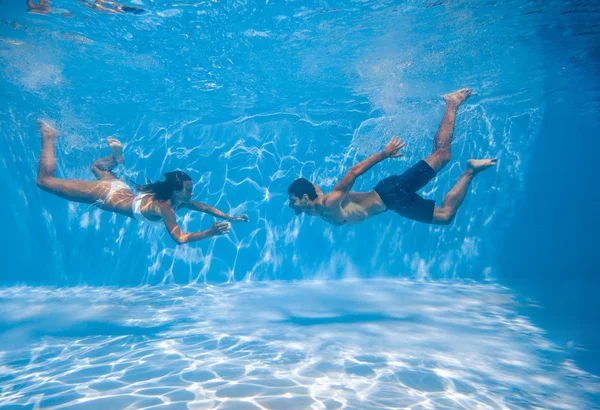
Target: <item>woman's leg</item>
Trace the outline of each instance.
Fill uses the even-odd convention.
[[[99,181],[95,182],[89,181],[69,180],[65,180],[55,177],[56,163],[55,144],[56,138],[60,135],[58,131],[42,120],[38,121],[40,132],[42,136],[42,150],[39,163],[39,168],[37,180],[37,185],[45,191],[53,194],[65,199],[77,202],[92,203],[105,198],[109,191],[110,183],[106,181]]]
[[[92,163],[91,168],[92,173],[100,180],[112,180],[119,179],[111,171],[119,164],[124,163],[124,158],[122,150],[122,144],[116,138],[108,138],[107,141],[112,151],[112,155],[107,156],[96,160]]]

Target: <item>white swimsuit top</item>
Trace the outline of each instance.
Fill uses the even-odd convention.
[[[144,198],[152,194],[142,194],[135,197],[132,203],[132,212],[135,219],[141,222],[145,222],[154,225],[158,225],[162,224],[162,220],[153,221],[144,216],[141,211],[143,197]]]

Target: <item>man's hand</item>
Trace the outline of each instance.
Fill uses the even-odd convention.
[[[231,227],[231,225],[227,222],[216,222],[210,229],[211,233],[213,236],[217,236],[224,235],[228,233]]]
[[[230,221],[235,222],[249,222],[249,218],[247,215],[243,214],[238,216],[230,218]]]
[[[397,152],[401,149],[406,145],[399,137],[395,136],[391,139],[391,140],[385,147],[383,151],[384,155],[387,157],[398,157],[403,156],[403,154]]]

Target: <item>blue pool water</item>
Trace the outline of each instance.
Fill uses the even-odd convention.
[[[170,2],[132,1],[145,13],[104,13],[89,7],[92,1],[51,0],[48,12],[28,12],[26,1],[4,0],[0,8],[0,129],[2,136],[0,175],[3,185],[0,290],[0,406],[8,408],[327,408],[600,408],[600,322],[598,241],[600,195],[597,181],[600,120],[600,7],[593,2],[569,2],[225,1]],[[295,216],[287,206],[287,185],[301,175],[329,190],[351,165],[380,149],[393,134],[406,140],[405,158],[385,161],[360,178],[355,188],[362,191],[428,155],[444,110],[442,94],[469,86],[475,93],[458,111],[452,161],[422,192],[439,203],[463,171],[468,158],[498,156],[498,168],[477,176],[452,226],[427,226],[386,213],[355,227],[332,227],[319,220]],[[57,143],[58,176],[71,179],[91,179],[90,162],[109,153],[104,139],[113,136],[124,142],[126,162],[115,171],[120,177],[141,183],[174,169],[183,169],[194,178],[196,198],[231,214],[248,213],[251,223],[234,225],[228,236],[177,247],[165,231],[82,204],[69,203],[39,190],[35,184],[41,142],[35,123],[41,116],[62,131]],[[181,215],[179,222],[190,232],[209,228],[215,219],[204,214]]]

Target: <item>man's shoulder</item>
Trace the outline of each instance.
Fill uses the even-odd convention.
[[[336,201],[338,196],[335,191],[333,191],[322,195],[321,204],[322,207],[327,208],[332,206],[332,202]]]

